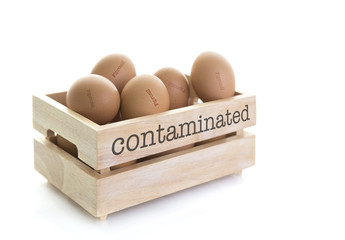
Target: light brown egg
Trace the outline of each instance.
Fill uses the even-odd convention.
[[[120,111],[119,110],[117,114],[114,118],[114,119],[111,120],[111,123],[113,123],[121,121],[122,119]]]
[[[56,143],[59,147],[67,152],[76,158],[78,157],[78,151],[76,145],[72,143],[66,139],[59,135],[57,135],[56,138]]]
[[[109,122],[114,119],[119,110],[120,102],[120,94],[116,88],[109,80],[102,76],[94,74],[90,74],[81,78],[74,82],[70,88],[67,93],[66,98],[67,107],[73,110],[94,122],[98,124],[105,124]]]
[[[166,67],[159,70],[153,75],[157,76],[164,83],[167,88],[169,95],[170,103],[169,110],[183,107],[188,106],[189,92],[189,88],[187,80],[184,74],[183,74],[179,71],[176,69],[170,67]]]
[[[169,96],[168,91],[163,82],[157,77],[152,75],[145,75],[140,75],[133,78],[127,83],[123,90],[121,94],[121,113],[122,119],[127,119],[163,112],[169,110]]]
[[[200,99],[204,102],[231,97],[235,94],[235,78],[233,70],[229,62],[222,56],[217,53],[211,52],[204,52],[197,57],[194,62],[192,68],[191,74],[190,76],[193,88],[196,93]]]
[[[136,76],[136,72],[135,67],[132,61],[126,56],[122,54],[110,54],[99,60],[92,70],[91,74],[98,74],[103,76],[110,80],[116,87],[121,94],[123,88],[128,81],[135,76]]]

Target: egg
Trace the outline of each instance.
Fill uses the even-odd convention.
[[[78,151],[76,145],[72,143],[66,139],[61,136],[62,135],[57,135],[56,138],[56,143],[59,147],[67,152],[73,156],[77,158],[78,156]]]
[[[174,68],[168,67],[158,70],[154,75],[156,76],[164,83],[168,91],[170,103],[169,110],[183,107],[188,106],[189,92],[189,88],[187,80],[184,74],[181,73],[181,72]]]
[[[102,76],[94,74],[88,74],[74,82],[67,92],[66,99],[67,107],[82,115],[98,124],[105,124],[113,120],[117,114],[119,110],[120,102],[120,95],[117,89],[109,80]]]
[[[128,81],[135,76],[136,76],[136,72],[135,67],[132,61],[126,56],[122,54],[111,54],[104,57],[98,61],[94,67],[91,72],[93,74],[97,74],[105,77],[111,81],[116,87],[121,94],[123,88]]]
[[[193,88],[198,97],[204,102],[231,97],[235,94],[235,78],[234,73],[232,67],[228,61],[224,57],[217,53],[213,52],[204,52],[197,57],[192,65],[192,69],[190,77]]]
[[[120,111],[118,111],[117,115],[116,115],[112,121],[111,120],[112,123],[121,121],[122,120]]]
[[[163,82],[157,77],[153,75],[143,74],[144,75],[139,75],[131,79],[125,86],[121,94],[121,113],[122,119],[128,119],[148,115],[157,113],[169,110],[169,96],[168,91]]]

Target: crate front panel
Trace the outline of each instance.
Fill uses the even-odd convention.
[[[199,104],[152,115],[104,125],[98,125],[69,109],[65,105],[66,91],[45,96],[33,96],[33,127],[45,136],[50,129],[76,145],[78,149],[78,158],[96,170],[107,168],[157,153],[162,152],[240,130],[256,124],[256,100],[254,95],[239,94],[231,98]]]
[[[239,95],[232,98],[199,104],[158,114],[138,118],[107,125],[101,127],[98,133],[98,168],[105,168],[150,155],[201,141],[240,130],[247,127],[255,125],[256,119],[256,113],[255,96]]]

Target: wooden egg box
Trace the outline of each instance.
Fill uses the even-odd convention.
[[[43,136],[34,139],[34,161],[35,169],[40,173],[51,183],[76,202],[94,216],[104,219],[108,214],[206,182],[231,174],[237,173],[254,164],[255,160],[255,136],[242,129],[255,125],[256,121],[256,96],[237,93],[234,97],[205,103],[196,103],[190,106],[161,113],[112,123],[104,125],[98,125],[66,107],[66,91],[52,94],[33,96],[33,127]],[[57,134],[76,145],[78,152],[78,157],[73,156],[59,147],[55,143]]]

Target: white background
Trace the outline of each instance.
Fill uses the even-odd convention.
[[[115,239],[314,239],[345,239],[345,211],[344,101],[345,59],[345,9],[342,1],[188,1],[36,1],[0,1],[0,31],[1,127],[0,138],[2,168],[1,179],[1,235],[13,238],[20,236],[27,238],[48,239],[86,238],[101,239],[106,236]],[[237,91],[257,94],[257,125],[249,129],[256,134],[256,165],[244,171],[241,177],[231,176],[109,215],[106,221],[98,221],[50,185],[33,168],[32,95],[36,93],[50,93],[67,90],[73,81],[90,72],[94,64],[102,57],[110,53],[123,53],[130,57],[136,66],[137,74],[153,73],[162,67],[172,66],[188,74],[196,56],[206,50],[216,51],[227,58],[235,70]]]

